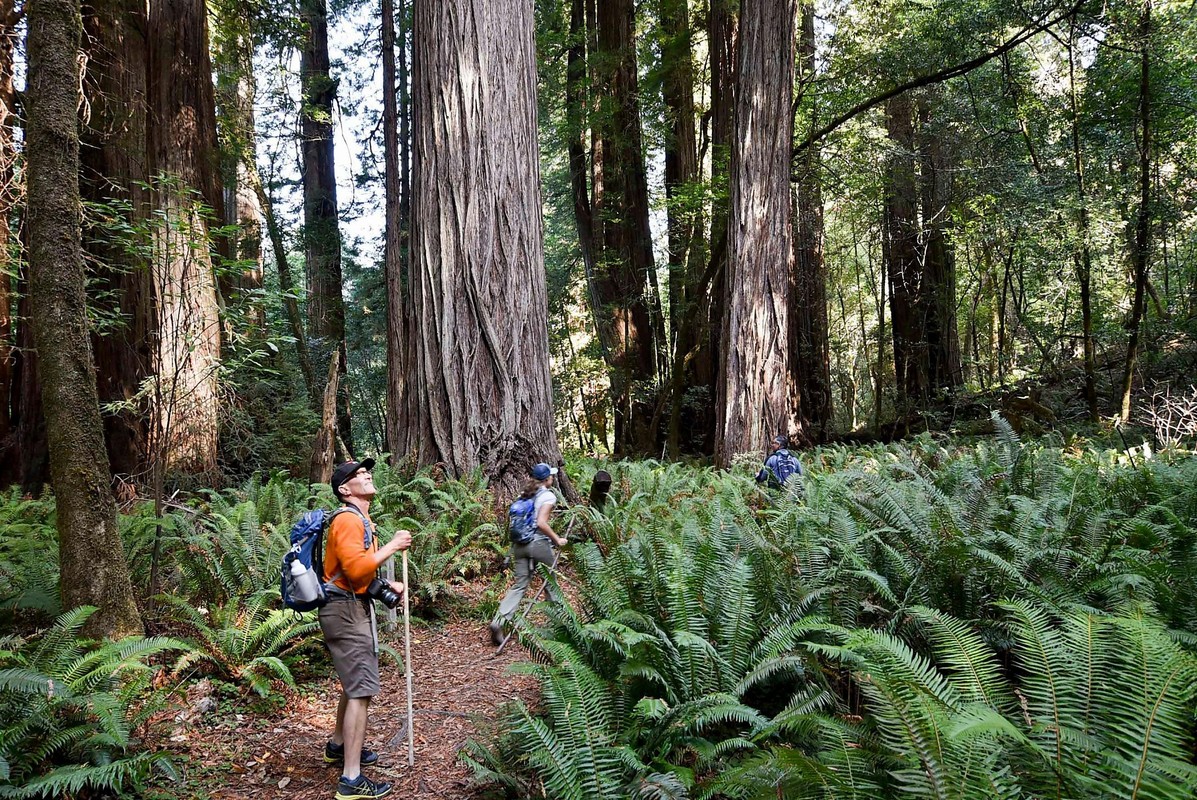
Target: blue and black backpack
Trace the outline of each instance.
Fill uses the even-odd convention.
[[[517,498],[511,505],[509,511],[509,529],[512,542],[518,545],[524,545],[530,543],[535,538],[537,530],[535,515],[535,496],[528,498]]]
[[[796,457],[786,449],[779,449],[772,457],[773,465],[770,469],[779,486],[785,486],[788,479],[795,474],[801,476],[802,472],[800,463]]]
[[[324,533],[332,519],[341,512],[355,510],[345,505],[335,510],[316,510],[307,512],[295,523],[290,532],[291,547],[284,556],[282,561],[280,591],[284,607],[300,612],[315,610],[325,605],[329,601],[323,585],[323,545]],[[297,561],[304,566],[304,573],[310,573],[319,587],[318,596],[312,600],[302,600],[297,597],[296,586],[298,578],[294,574],[292,564]],[[364,536],[364,545],[368,550],[371,540],[370,527],[363,516]]]

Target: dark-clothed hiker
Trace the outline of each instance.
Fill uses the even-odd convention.
[[[538,564],[544,564],[552,568],[555,562],[553,546],[562,547],[567,543],[567,539],[557,535],[549,524],[549,518],[558,498],[551,489],[559,470],[544,463],[538,463],[532,469],[530,478],[512,509],[522,502],[532,501],[533,508],[526,532],[513,517],[512,528],[512,544],[510,554],[516,577],[515,583],[502,600],[489,627],[493,641],[497,646],[503,642],[502,626],[512,618],[520,604]],[[547,587],[550,601],[560,600],[551,583]]]
[[[774,438],[770,444],[771,453],[766,460],[763,468],[757,473],[756,478],[757,483],[766,484],[772,489],[780,489],[784,487],[791,476],[796,475],[801,477],[803,472],[800,462],[788,449],[789,442],[788,437],[783,434]]]
[[[391,541],[379,547],[368,511],[376,492],[370,472],[375,463],[373,459],[345,462],[336,468],[330,481],[334,493],[343,505],[329,523],[324,560],[324,577],[330,601],[319,610],[319,622],[342,688],[332,739],[325,745],[324,762],[331,764],[344,762],[335,800],[370,800],[388,795],[392,790],[391,783],[371,780],[361,773],[361,767],[376,763],[379,755],[364,747],[369,704],[380,691],[377,638],[373,601],[368,590],[376,580],[376,570],[398,551],[410,547],[412,533],[400,529]],[[379,582],[400,596],[406,588],[399,581]]]

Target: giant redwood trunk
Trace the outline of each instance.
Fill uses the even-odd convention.
[[[147,56],[145,4],[129,0],[91,0],[83,7],[86,61],[83,89],[89,110],[82,129],[80,188],[84,199],[96,205],[96,225],[85,230],[84,247],[92,263],[93,301],[116,322],[92,334],[100,402],[116,409],[104,415],[105,439],[111,468],[119,479],[140,479],[146,463],[149,408],[140,394],[143,382],[151,373],[154,361],[153,288],[149,263],[135,250],[107,233],[116,224],[144,230],[149,217],[149,198],[147,194]]]
[[[155,228],[152,277],[157,313],[157,330],[154,428],[150,445],[159,470],[214,474],[217,468],[218,410],[217,375],[220,351],[218,304],[208,229],[200,204],[206,204],[220,218],[222,206],[217,177],[217,149],[214,96],[209,55],[205,3],[201,0],[152,0],[149,6],[149,161],[155,186],[153,201],[159,220]]]
[[[80,104],[78,57],[82,25],[78,0],[36,0],[29,5],[27,121],[28,204],[30,289],[33,328],[42,371],[43,401],[49,439],[59,541],[60,589],[65,606],[95,605],[99,609],[89,622],[89,634],[118,636],[142,632],[119,535],[115,503],[109,487],[109,471],[104,445],[88,330],[81,234],[81,203],[78,185],[79,165],[78,109]]]
[[[824,230],[820,164],[822,150],[814,143],[798,155],[796,167],[797,177],[794,189],[794,266],[790,300],[790,319],[791,397],[797,402],[793,412],[799,421],[797,433],[806,441],[825,441],[832,416],[832,398],[826,289],[827,273],[824,257]],[[801,2],[798,61],[800,92],[808,92],[816,77],[816,60],[813,0]],[[818,109],[811,108],[812,121],[816,118]]]
[[[746,0],[742,7],[739,32],[738,84],[731,166],[731,190],[728,235],[728,276],[731,298],[725,319],[716,447],[716,462],[726,468],[738,454],[762,450],[769,438],[792,427],[791,402],[787,395],[789,367],[788,313],[790,265],[793,257],[791,242],[790,173],[794,55],[795,0]]]
[[[301,61],[302,101],[301,121],[304,213],[304,243],[308,291],[308,318],[310,341],[315,357],[315,375],[323,375],[328,358],[339,358],[341,393],[338,404],[338,430],[347,447],[353,451],[346,373],[345,316],[342,292],[341,244],[335,174],[333,110],[338,84],[331,76],[328,40],[328,16],[326,0],[302,0],[300,10],[304,33]]]
[[[413,37],[413,202],[412,275],[414,312],[421,322],[414,385],[431,437],[419,449],[421,463],[442,462],[457,476],[481,466],[501,496],[514,494],[534,462],[559,463],[550,382],[536,113],[536,62],[532,0],[463,0],[457,3],[415,0]]]
[[[606,337],[610,342],[611,387],[615,421],[615,449],[617,454],[649,453],[657,451],[657,432],[653,426],[660,350],[663,346],[664,328],[655,280],[655,266],[649,222],[649,203],[640,122],[636,50],[634,35],[635,9],[632,0],[605,0],[597,4],[597,37],[592,62],[600,99],[594,122],[601,160],[596,168],[593,208],[596,237],[601,249],[594,289],[600,306],[598,322],[608,327]]]

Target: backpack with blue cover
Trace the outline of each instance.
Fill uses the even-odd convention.
[[[344,506],[333,511],[317,510],[307,512],[295,523],[290,532],[291,547],[282,559],[280,589],[284,607],[300,612],[304,612],[322,608],[328,601],[323,576],[323,535],[331,520],[338,514],[352,509]],[[369,527],[365,525],[364,544],[367,549],[371,540]],[[297,560],[304,569],[298,572],[293,570],[293,564]],[[306,593],[300,589],[301,585],[314,588]],[[306,599],[314,593],[314,599]]]
[[[537,530],[535,515],[535,496],[528,498],[518,497],[511,505],[509,511],[509,529],[512,542],[517,545],[524,545],[530,543],[535,538]]]
[[[770,459],[773,463],[770,469],[779,486],[785,486],[788,479],[795,474],[802,475],[801,464],[796,457],[786,449],[780,449],[774,453]]]

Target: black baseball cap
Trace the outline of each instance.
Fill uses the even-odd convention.
[[[340,499],[340,496],[337,491],[338,487],[349,479],[361,469],[372,470],[375,465],[375,459],[371,458],[366,458],[360,461],[348,461],[341,464],[336,467],[330,479],[330,484],[335,495]]]

